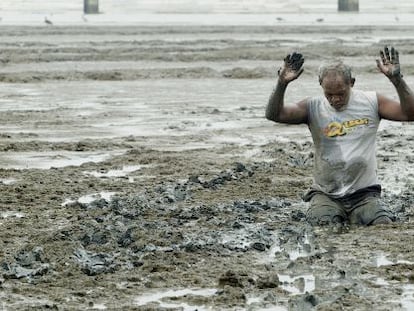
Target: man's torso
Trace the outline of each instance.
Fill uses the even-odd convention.
[[[380,122],[376,92],[364,92],[356,90],[352,90],[349,102],[344,111],[336,111],[328,102],[324,96],[312,98],[308,101],[309,126],[313,139],[315,148],[314,189],[325,193],[332,197],[342,197],[363,188],[378,184],[376,169],[376,133]]]

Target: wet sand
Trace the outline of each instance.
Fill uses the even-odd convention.
[[[387,226],[311,228],[304,223],[305,204],[301,197],[310,185],[313,161],[312,144],[306,127],[274,124],[264,119],[264,109],[273,86],[276,69],[285,55],[293,50],[300,50],[306,57],[306,70],[301,78],[289,87],[287,101],[293,101],[320,93],[315,73],[321,61],[340,56],[355,68],[357,88],[376,90],[387,96],[397,97],[391,85],[375,68],[375,58],[384,44],[393,44],[399,49],[404,76],[414,86],[413,37],[411,27],[397,26],[206,26],[190,27],[94,26],[40,27],[2,26],[0,36],[0,227],[0,308],[6,310],[291,310],[409,310],[414,307],[413,198],[413,124],[384,122],[378,135],[378,155],[379,175],[384,187],[383,200],[396,214],[398,222]]]

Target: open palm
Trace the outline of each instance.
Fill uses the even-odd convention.
[[[296,79],[302,74],[303,70],[304,59],[302,55],[302,54],[294,52],[285,57],[284,62],[284,66],[278,71],[279,77],[280,80],[286,83],[288,83]]]
[[[385,47],[383,51],[380,51],[380,60],[376,59],[377,65],[377,66],[381,72],[389,78],[391,78],[401,76],[399,59],[399,55],[398,51],[394,49],[394,47],[389,48]]]

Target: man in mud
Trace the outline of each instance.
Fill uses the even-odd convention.
[[[324,95],[312,98],[307,98],[293,104],[285,105],[284,98],[288,84],[298,78],[303,72],[304,57],[299,53],[293,53],[284,58],[284,63],[278,72],[278,82],[270,97],[266,111],[266,118],[275,122],[294,124],[307,123],[313,139],[315,152],[314,161],[313,184],[311,189],[305,196],[305,201],[310,202],[306,217],[312,225],[320,225],[336,223],[346,223],[362,225],[371,225],[389,223],[394,220],[394,215],[380,205],[381,188],[376,173],[376,135],[381,118],[396,121],[414,121],[414,94],[403,79],[400,68],[398,51],[393,48],[386,47],[380,53],[380,58],[376,60],[378,69],[387,77],[394,86],[399,96],[399,102],[388,98],[375,92],[367,92],[353,89],[355,79],[352,75],[350,67],[340,62],[320,67],[319,80]]]

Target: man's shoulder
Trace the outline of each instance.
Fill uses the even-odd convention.
[[[323,95],[315,95],[317,96],[309,97],[307,99],[307,103],[309,104],[316,103],[320,103],[324,101],[325,100],[325,96]]]
[[[360,89],[353,89],[352,91],[354,99],[362,101],[365,101],[376,102],[377,98],[377,93],[374,91],[358,90]]]
[[[364,96],[372,96],[374,93],[376,96],[376,91],[369,90],[353,89],[352,90],[353,94],[356,94]]]

